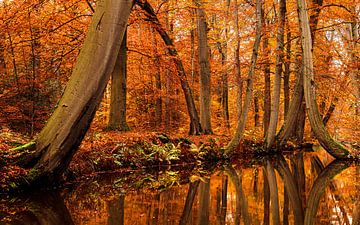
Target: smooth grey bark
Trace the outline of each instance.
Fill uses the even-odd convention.
[[[111,75],[111,84],[110,111],[109,118],[108,129],[113,130],[127,131],[130,130],[126,120],[126,107],[127,85],[127,33],[126,30],[121,43],[119,51],[114,68]]]
[[[168,48],[168,52],[172,57],[176,66],[181,85],[185,98],[188,112],[190,119],[190,130],[188,134],[197,135],[203,132],[202,128],[197,110],[195,104],[193,96],[192,91],[188,83],[185,70],[181,60],[180,59],[177,51],[174,45],[172,40],[166,31],[162,26],[156,15],[155,11],[148,1],[138,1],[136,2],[146,13],[147,19],[153,23],[155,28],[163,40],[165,44]]]
[[[209,57],[208,51],[209,51],[208,43],[207,39],[207,25],[205,12],[203,8],[201,0],[195,0],[197,16],[196,15],[197,20],[198,42],[198,54],[200,69],[200,121],[204,134],[212,134],[211,121],[211,75]]]
[[[265,141],[266,149],[270,149],[274,145],[278,120],[279,111],[280,107],[280,97],[281,83],[282,69],[284,53],[284,29],[285,25],[286,7],[286,0],[280,0],[278,22],[277,38],[276,57],[275,75],[273,93],[271,101],[271,108],[269,125],[268,129],[266,133]]]
[[[262,7],[262,0],[256,0],[256,32],[255,39],[252,52],[251,62],[248,74],[247,80],[247,84],[246,95],[244,105],[240,119],[238,119],[237,124],[236,130],[231,140],[225,148],[225,154],[227,155],[231,154],[240,143],[241,139],[242,140],[248,115],[248,113],[251,103],[253,92],[253,78],[257,62],[259,46],[260,46],[261,35],[262,21],[261,15]]]
[[[330,135],[326,129],[322,121],[318,108],[316,101],[314,76],[313,67],[312,46],[312,42],[310,26],[307,10],[307,5],[305,0],[297,0],[298,6],[300,26],[302,46],[303,50],[303,68],[304,90],[304,94],[306,105],[306,110],[310,121],[311,127],[321,146],[331,155],[336,158],[349,158],[350,154],[348,150],[342,145],[334,140]]]
[[[97,3],[97,8],[92,20],[89,30],[76,64],[63,95],[57,107],[47,123],[36,139],[36,151],[28,160],[27,164],[33,167],[26,180],[31,184],[45,185],[59,179],[63,172],[67,167],[83,138],[95,114],[98,105],[102,98],[105,88],[115,64],[117,54],[126,29],[128,19],[133,4],[133,0],[125,0],[121,1],[113,0],[102,0]]]

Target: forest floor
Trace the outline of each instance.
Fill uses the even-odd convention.
[[[129,169],[154,167],[165,165],[182,165],[190,163],[201,164],[205,162],[216,162],[223,157],[221,149],[229,141],[229,137],[220,135],[181,136],[167,136],[166,134],[154,132],[141,132],[93,131],[89,130],[78,150],[74,156],[68,169],[65,173],[65,180],[73,180],[82,176],[94,173],[114,171],[128,168]],[[4,190],[17,185],[29,171],[14,165],[14,162],[25,153],[12,149],[30,142],[30,138],[3,128],[0,132],[0,187]]]
[[[192,136],[177,134],[169,136],[163,133],[155,132],[136,132],[132,131],[128,132],[90,130],[85,137],[81,145],[72,160],[69,167],[64,176],[65,180],[74,180],[88,174],[115,171],[125,169],[132,169],[156,167],[167,165],[183,166],[187,164],[194,164],[200,167],[207,166],[210,164],[215,164],[224,159],[222,148],[230,141],[230,137],[223,135],[206,135]],[[30,142],[30,138],[3,128],[0,132],[0,188],[6,189],[17,184],[29,171],[19,167],[15,166],[13,162],[23,153],[11,149]],[[262,155],[262,148],[261,137],[254,138],[254,134],[250,134],[244,141],[240,148],[236,150],[235,154],[240,158],[252,160],[254,155]],[[313,145],[308,142],[309,146]]]

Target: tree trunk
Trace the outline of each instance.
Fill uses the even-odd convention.
[[[127,84],[127,33],[126,31],[122,40],[120,48],[113,71],[111,75],[111,96],[110,111],[108,128],[111,130],[129,131],[129,127],[126,120],[126,106]]]
[[[263,109],[264,107],[263,122],[263,128],[264,136],[265,138],[269,127],[270,118],[271,106],[271,81],[270,74],[271,72],[269,54],[268,50],[269,46],[269,35],[267,31],[265,34],[264,32],[264,37],[262,45],[264,58],[264,81],[265,85],[264,90],[264,104]],[[267,23],[264,18],[264,26],[265,28],[267,24]],[[264,17],[263,13],[262,15],[263,19]]]
[[[303,102],[303,83],[302,70],[302,66],[300,62],[300,56],[297,56],[296,71],[297,78],[288,111],[286,118],[283,125],[278,134],[278,140],[280,145],[284,145],[289,138],[295,140],[296,143],[300,143],[302,141],[303,135],[302,135],[305,122],[305,114],[304,110],[305,108]]]
[[[352,46],[350,55],[351,63],[353,63],[353,68],[351,72],[351,76],[353,85],[355,89],[355,114],[356,116],[360,116],[360,67],[359,60],[356,56],[355,54],[357,47],[359,38],[359,34],[358,30],[360,26],[358,22],[354,21],[351,24],[351,36],[350,34],[351,40],[351,44]],[[355,4],[353,7],[354,15],[356,15],[355,10]]]
[[[237,91],[237,120],[241,120],[242,108],[242,98],[243,86],[243,82],[241,76],[240,54],[240,39],[239,22],[239,18],[238,14],[239,14],[238,4],[237,0],[234,1],[235,7],[234,13],[235,15],[235,27],[236,39],[235,58],[235,75]]]
[[[200,69],[200,120],[203,130],[204,134],[212,134],[211,121],[211,75],[209,57],[208,52],[207,31],[207,27],[206,16],[200,0],[195,1],[197,8],[197,14],[198,46],[198,53]]]
[[[256,32],[255,39],[252,52],[251,62],[248,74],[247,81],[247,87],[245,101],[243,111],[240,119],[237,123],[237,127],[232,139],[225,148],[225,152],[224,153],[228,155],[232,153],[239,144],[243,137],[244,132],[249,110],[251,103],[253,91],[253,78],[255,71],[257,61],[258,51],[260,43],[261,38],[262,18],[261,19],[262,4],[262,0],[256,0]]]
[[[258,96],[255,95],[254,98],[254,126],[257,127],[259,126],[259,100]]]
[[[164,42],[168,47],[168,53],[172,56],[176,66],[182,89],[184,93],[188,111],[190,119],[190,129],[189,133],[195,135],[202,133],[202,129],[197,111],[195,105],[192,92],[190,87],[187,81],[185,69],[184,68],[182,62],[179,58],[177,51],[174,46],[173,41],[165,30],[161,25],[152,6],[146,1],[137,1],[136,3],[145,11],[149,21],[151,21],[154,25],[154,27],[162,38]]]
[[[271,102],[271,109],[269,127],[267,131],[265,141],[266,145],[266,149],[270,149],[273,145],[275,143],[275,139],[278,120],[278,116],[280,107],[280,98],[281,82],[282,68],[284,52],[283,53],[284,47],[284,31],[286,11],[286,0],[280,0],[280,4],[279,9],[280,12],[278,22],[277,40],[276,57],[275,77],[273,94]]]
[[[157,41],[154,30],[152,29],[151,29],[153,37],[153,42],[155,57],[153,62],[156,69],[155,76],[156,97],[155,104],[155,123],[158,127],[162,125],[162,108],[163,102],[161,94],[162,89],[161,74],[161,70],[160,57],[158,51],[157,52],[158,46]]]
[[[338,143],[330,136],[323,123],[318,108],[316,101],[315,94],[315,84],[313,74],[313,67],[311,34],[306,2],[305,0],[298,0],[299,17],[300,23],[301,36],[303,52],[303,68],[304,90],[304,95],[306,103],[306,110],[308,114],[311,126],[315,135],[324,149],[335,158],[349,158],[350,155],[347,149],[339,143]]]
[[[50,183],[59,179],[65,169],[66,169],[83,138],[95,114],[98,105],[102,98],[103,93],[114,67],[117,55],[119,51],[121,42],[125,32],[129,15],[133,4],[133,0],[116,1],[118,0],[103,0],[98,2],[87,36],[70,79],[63,95],[56,109],[44,128],[38,136],[36,140],[36,152],[31,158],[30,163],[35,166],[29,173],[27,180],[30,184],[41,184]]]
[[[290,87],[289,83],[291,71],[290,72],[291,58],[291,53],[292,55],[291,48],[291,33],[288,21],[287,22],[287,33],[286,55],[286,60],[284,64],[284,77],[283,75],[284,83],[283,89],[284,97],[284,121],[285,121],[289,110],[290,100]]]

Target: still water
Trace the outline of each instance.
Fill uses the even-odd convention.
[[[269,159],[247,160],[227,165],[221,165],[209,170],[193,165],[156,170],[138,171],[128,171],[117,174],[97,175],[83,180],[60,191],[33,193],[29,196],[3,196],[0,202],[0,224],[47,224],[51,225],[70,224],[103,224],[114,225],[157,224],[162,225],[185,224],[243,224],[247,225],[278,224],[337,224],[341,225],[360,224],[360,167],[348,162],[334,161],[324,154],[306,153],[298,152],[285,157],[280,156]]]

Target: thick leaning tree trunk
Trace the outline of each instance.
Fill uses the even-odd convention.
[[[101,0],[97,2],[96,11],[94,15],[86,38],[76,64],[64,93],[56,109],[44,128],[36,139],[36,151],[31,163],[36,163],[34,167],[31,171],[28,178],[30,183],[39,183],[43,184],[57,180],[62,174],[67,167],[88,129],[96,111],[98,105],[102,98],[104,90],[113,70],[122,39],[126,30],[127,22],[133,4],[132,0]]]
[[[115,130],[126,131],[130,130],[126,120],[126,106],[127,84],[127,32],[125,32],[116,61],[111,77],[111,96],[110,111],[108,127],[111,130]]]
[[[312,129],[319,142],[324,149],[335,158],[349,158],[350,154],[348,150],[343,146],[332,138],[326,129],[322,121],[318,108],[315,96],[315,84],[313,74],[312,42],[310,27],[307,9],[306,0],[297,0],[298,6],[301,35],[303,54],[303,71],[304,93],[305,100],[306,104],[306,108]]]
[[[205,134],[212,134],[211,121],[211,75],[209,57],[208,51],[207,30],[206,16],[200,0],[195,1],[197,8],[197,17],[198,43],[198,55],[200,67],[200,120],[203,130]]]
[[[238,119],[236,130],[231,140],[225,148],[224,152],[227,156],[233,153],[233,152],[240,143],[243,137],[244,133],[249,110],[251,103],[253,92],[253,78],[257,62],[259,48],[261,39],[262,19],[261,15],[262,7],[262,0],[256,0],[256,32],[255,39],[252,52],[251,62],[248,74],[247,80],[247,84],[245,100],[244,105],[240,119]]]

